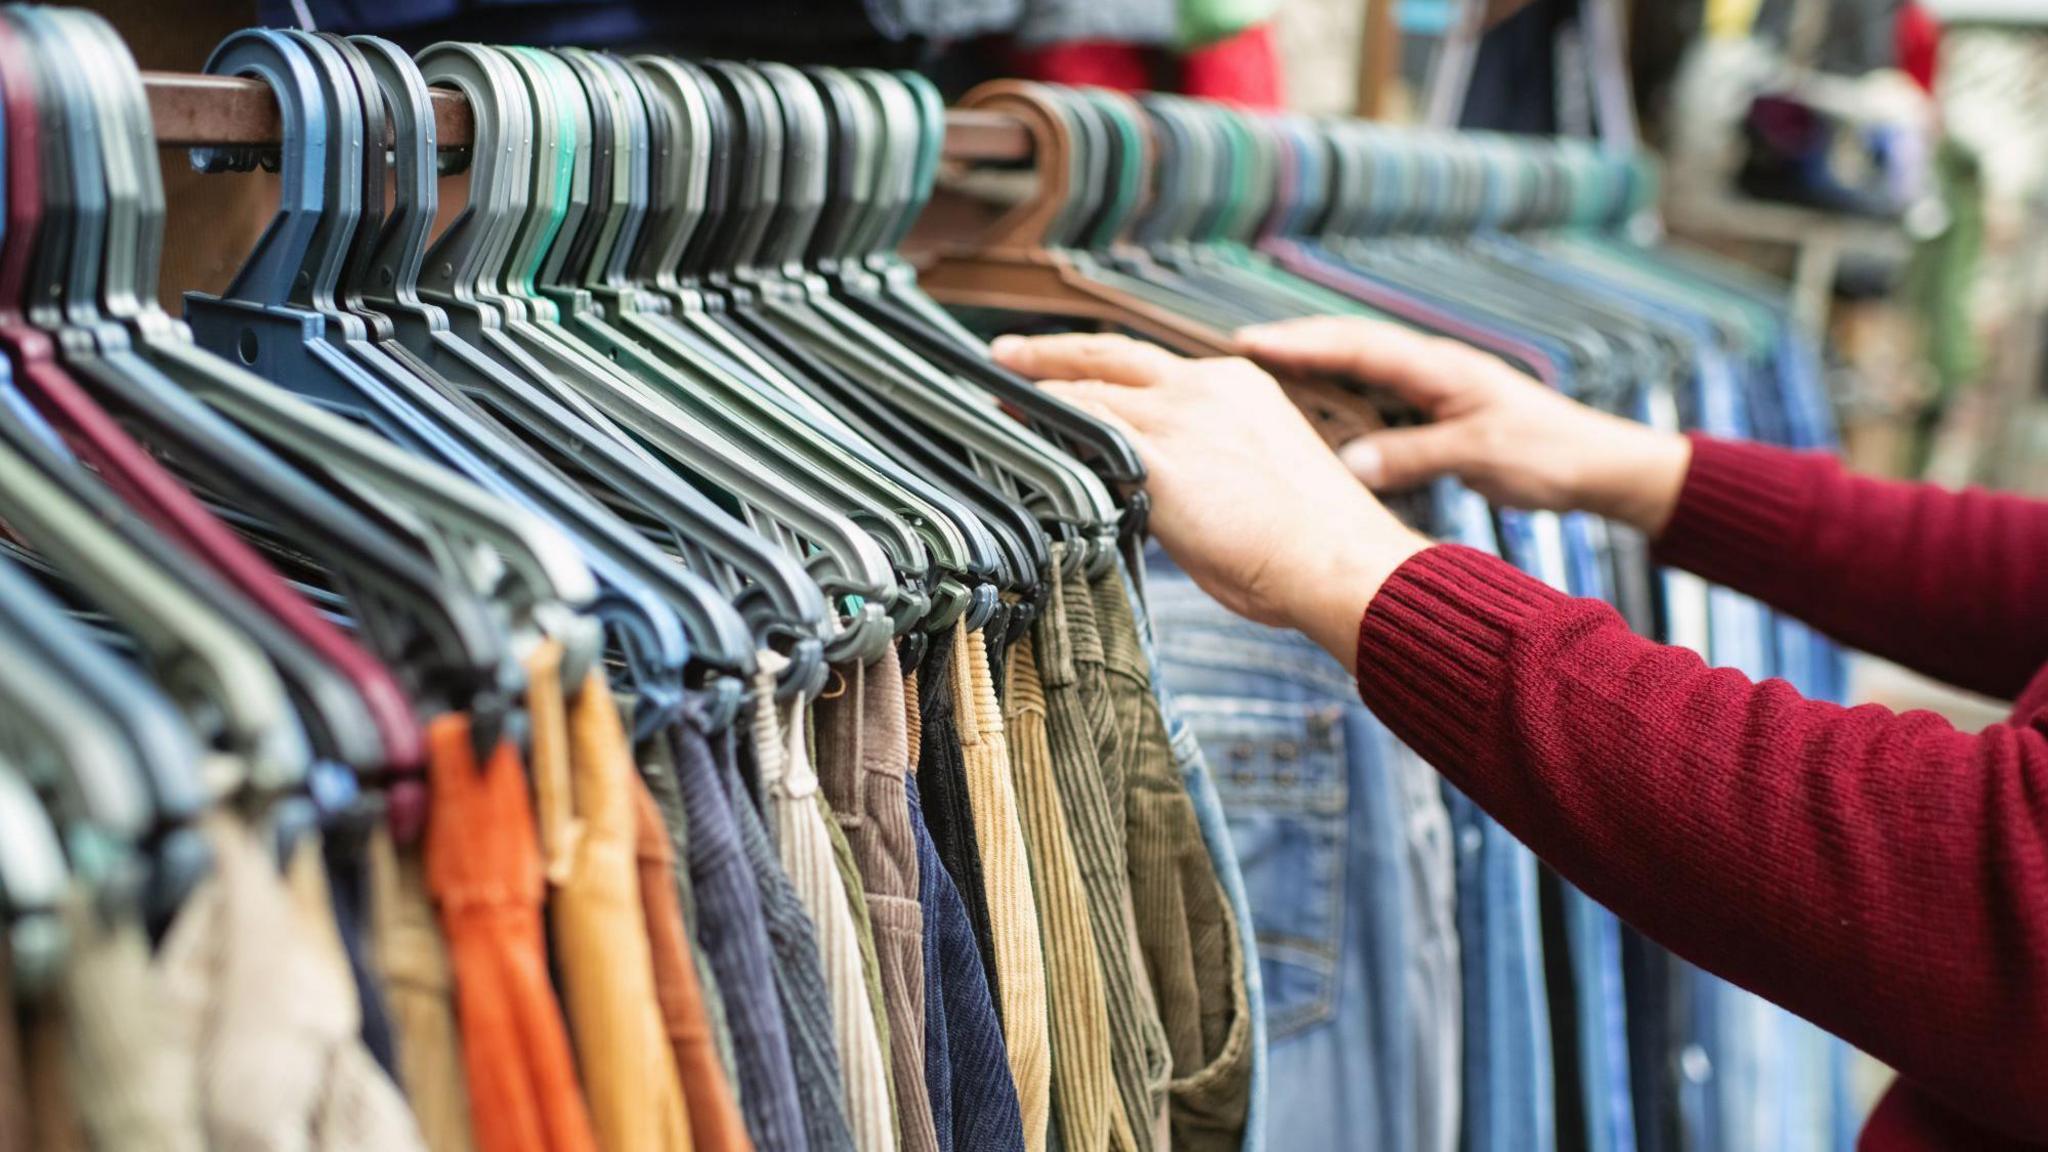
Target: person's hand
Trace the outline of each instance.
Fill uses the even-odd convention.
[[[1339,455],[1364,484],[1381,489],[1405,488],[1444,474],[1454,475],[1494,503],[1520,508],[1592,511],[1633,525],[1655,537],[1673,512],[1690,458],[1690,445],[1679,437],[1578,404],[1484,352],[1387,323],[1368,319],[1328,317],[1257,326],[1236,333],[1247,354],[1281,371],[1339,374],[1384,387],[1424,411],[1431,423],[1370,433],[1343,446]]]
[[[1183,571],[1228,608],[1258,622],[1301,629],[1349,666],[1354,656],[1359,620],[1380,583],[1427,542],[1401,524],[1345,468],[1265,371],[1241,359],[1189,360],[1122,336],[1066,335],[999,339],[992,348],[999,362],[1023,375],[1047,381],[1049,390],[1123,430],[1147,467],[1152,531]]]

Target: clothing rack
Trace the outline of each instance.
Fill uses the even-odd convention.
[[[280,141],[281,123],[276,99],[268,85],[249,79],[188,73],[144,72],[144,77],[158,144],[174,147],[271,144]],[[944,156],[954,159],[992,162],[1029,160],[1033,145],[1023,122],[999,113],[948,109]],[[438,88],[433,94],[439,144],[444,148],[461,148],[471,143],[472,125],[467,100],[457,92]]]

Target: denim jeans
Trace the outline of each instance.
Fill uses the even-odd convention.
[[[1268,1037],[1264,1139],[1270,1147],[1297,1149],[1366,1147],[1404,1152],[1415,1147],[1416,1060],[1412,1056],[1406,981],[1413,902],[1392,735],[1361,705],[1349,672],[1301,635],[1243,622],[1210,599],[1157,553],[1147,591],[1162,683],[1208,760],[1254,921]]]
[[[1524,845],[1448,783],[1441,785],[1455,844],[1457,922],[1463,980],[1463,1147],[1470,1152],[1553,1152],[1556,1146],[1555,1077],[1539,909],[1537,861]],[[1490,554],[1502,554],[1493,512],[1483,499],[1450,478],[1438,482],[1434,491],[1437,535]]]
[[[1562,885],[1561,906],[1553,923],[1558,935],[1545,941],[1548,948],[1563,949],[1570,987],[1563,992],[1575,1016],[1572,1020],[1552,1019],[1559,1038],[1557,1060],[1568,1050],[1573,1062],[1553,1069],[1563,1090],[1577,1093],[1558,1103],[1559,1141],[1572,1145],[1582,1140],[1590,1152],[1635,1152],[1635,1127],[1627,1043],[1626,1002],[1622,984],[1620,926],[1615,917],[1569,885]],[[1584,515],[1503,511],[1499,514],[1501,554],[1512,563],[1569,594],[1606,599],[1610,593],[1611,571],[1600,556],[1600,532]]]

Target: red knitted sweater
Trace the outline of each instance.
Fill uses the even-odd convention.
[[[1969,688],[2018,701],[2009,722],[1967,735],[1936,715],[1810,702],[1778,679],[1761,684],[1635,635],[1607,605],[1563,596],[1500,561],[1458,546],[1434,546],[1410,560],[1378,592],[1360,626],[1357,667],[1363,698],[1394,731],[1572,882],[1678,954],[1837,1033],[1902,1073],[1861,1137],[1865,1152],[2048,1147],[2048,669],[2048,504],[1978,491],[1957,493],[1850,476],[1828,457],[1701,439],[1658,558],[1762,599],[1849,644]]]

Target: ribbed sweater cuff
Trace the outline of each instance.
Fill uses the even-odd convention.
[[[1506,665],[1519,628],[1527,621],[1568,602],[1569,598],[1497,558],[1463,546],[1439,543],[1410,558],[1380,587],[1360,623],[1356,673],[1364,701],[1392,730],[1426,759],[1442,768],[1469,763],[1489,747],[1491,719],[1499,714],[1496,699],[1506,684]]]
[[[1786,545],[1802,534],[1809,509],[1826,473],[1835,466],[1829,457],[1692,434],[1692,459],[1673,515],[1654,548],[1655,560],[1734,587],[1757,587],[1760,580],[1783,570]]]

